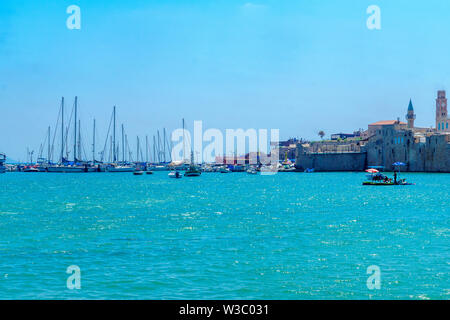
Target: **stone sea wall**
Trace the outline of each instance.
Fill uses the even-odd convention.
[[[366,167],[366,153],[357,153],[302,153],[297,155],[296,163],[296,167],[301,170],[308,168],[313,168],[317,171],[363,171]]]

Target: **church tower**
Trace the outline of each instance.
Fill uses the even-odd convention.
[[[449,132],[450,130],[449,126],[449,122],[447,110],[447,102],[446,93],[444,90],[440,90],[439,92],[438,90],[438,96],[436,100],[436,130],[439,132]]]
[[[414,111],[411,99],[410,98],[409,106],[408,104],[408,109],[406,117],[407,123],[408,121],[408,128],[414,128],[414,122],[416,118],[416,114],[415,116]]]

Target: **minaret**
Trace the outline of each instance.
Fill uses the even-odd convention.
[[[414,114],[414,110],[411,99],[410,100],[406,117],[406,119],[408,123],[408,128],[414,128],[414,120],[416,119],[416,115]]]
[[[438,96],[436,100],[436,130],[439,132],[450,131],[448,122],[449,124],[447,109],[447,102],[446,93],[444,90],[440,90],[439,92],[438,90]]]

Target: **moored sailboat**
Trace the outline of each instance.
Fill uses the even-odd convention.
[[[199,167],[195,165],[194,161],[193,152],[191,152],[191,162],[188,169],[186,170],[184,175],[187,177],[196,177],[201,175],[201,171]]]

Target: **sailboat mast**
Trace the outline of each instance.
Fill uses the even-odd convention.
[[[51,153],[50,138],[50,131],[51,129],[49,125],[48,130],[48,151],[47,162],[50,163]]]
[[[125,148],[124,133],[124,126],[122,123],[121,127],[122,131],[122,162],[125,163]]]
[[[113,131],[113,162],[116,162],[117,158],[116,160],[116,106],[114,106],[113,111],[114,116]]]
[[[164,162],[166,162],[166,130],[167,129],[163,128],[163,154]]]
[[[139,148],[140,150],[139,142],[139,138],[137,135],[137,149],[136,158],[136,162],[139,162]]]
[[[109,159],[110,164],[112,161],[113,145],[113,138],[114,137],[110,136],[110,146]]]
[[[93,151],[92,159],[94,165],[95,163],[95,142],[96,134],[95,136],[96,130],[96,121],[94,117],[93,122],[93,146],[92,153]]]
[[[161,152],[160,141],[160,137],[159,130],[157,130],[157,144],[158,158],[158,162],[161,163]]]
[[[148,135],[146,135],[146,163],[150,162],[149,161],[149,154],[148,150],[149,152],[148,145]]]
[[[155,135],[153,135],[153,162],[156,163],[156,142]]]
[[[183,117],[182,121],[183,133],[183,163],[185,159],[185,121]]]
[[[61,163],[63,163],[64,151],[64,97],[62,97],[61,108]]]
[[[82,159],[81,144],[81,120],[79,120],[78,133],[78,158],[79,160]]]
[[[75,118],[74,123],[74,162],[76,162],[77,152],[77,95],[75,98],[74,115]]]
[[[171,152],[171,146],[170,146],[168,137],[166,135],[166,139],[164,143],[167,143],[167,151],[169,156],[168,158],[170,163],[172,161]]]
[[[131,152],[128,142],[128,138],[126,133],[125,136],[125,141],[128,153],[127,155],[128,157],[128,161],[132,161]]]

